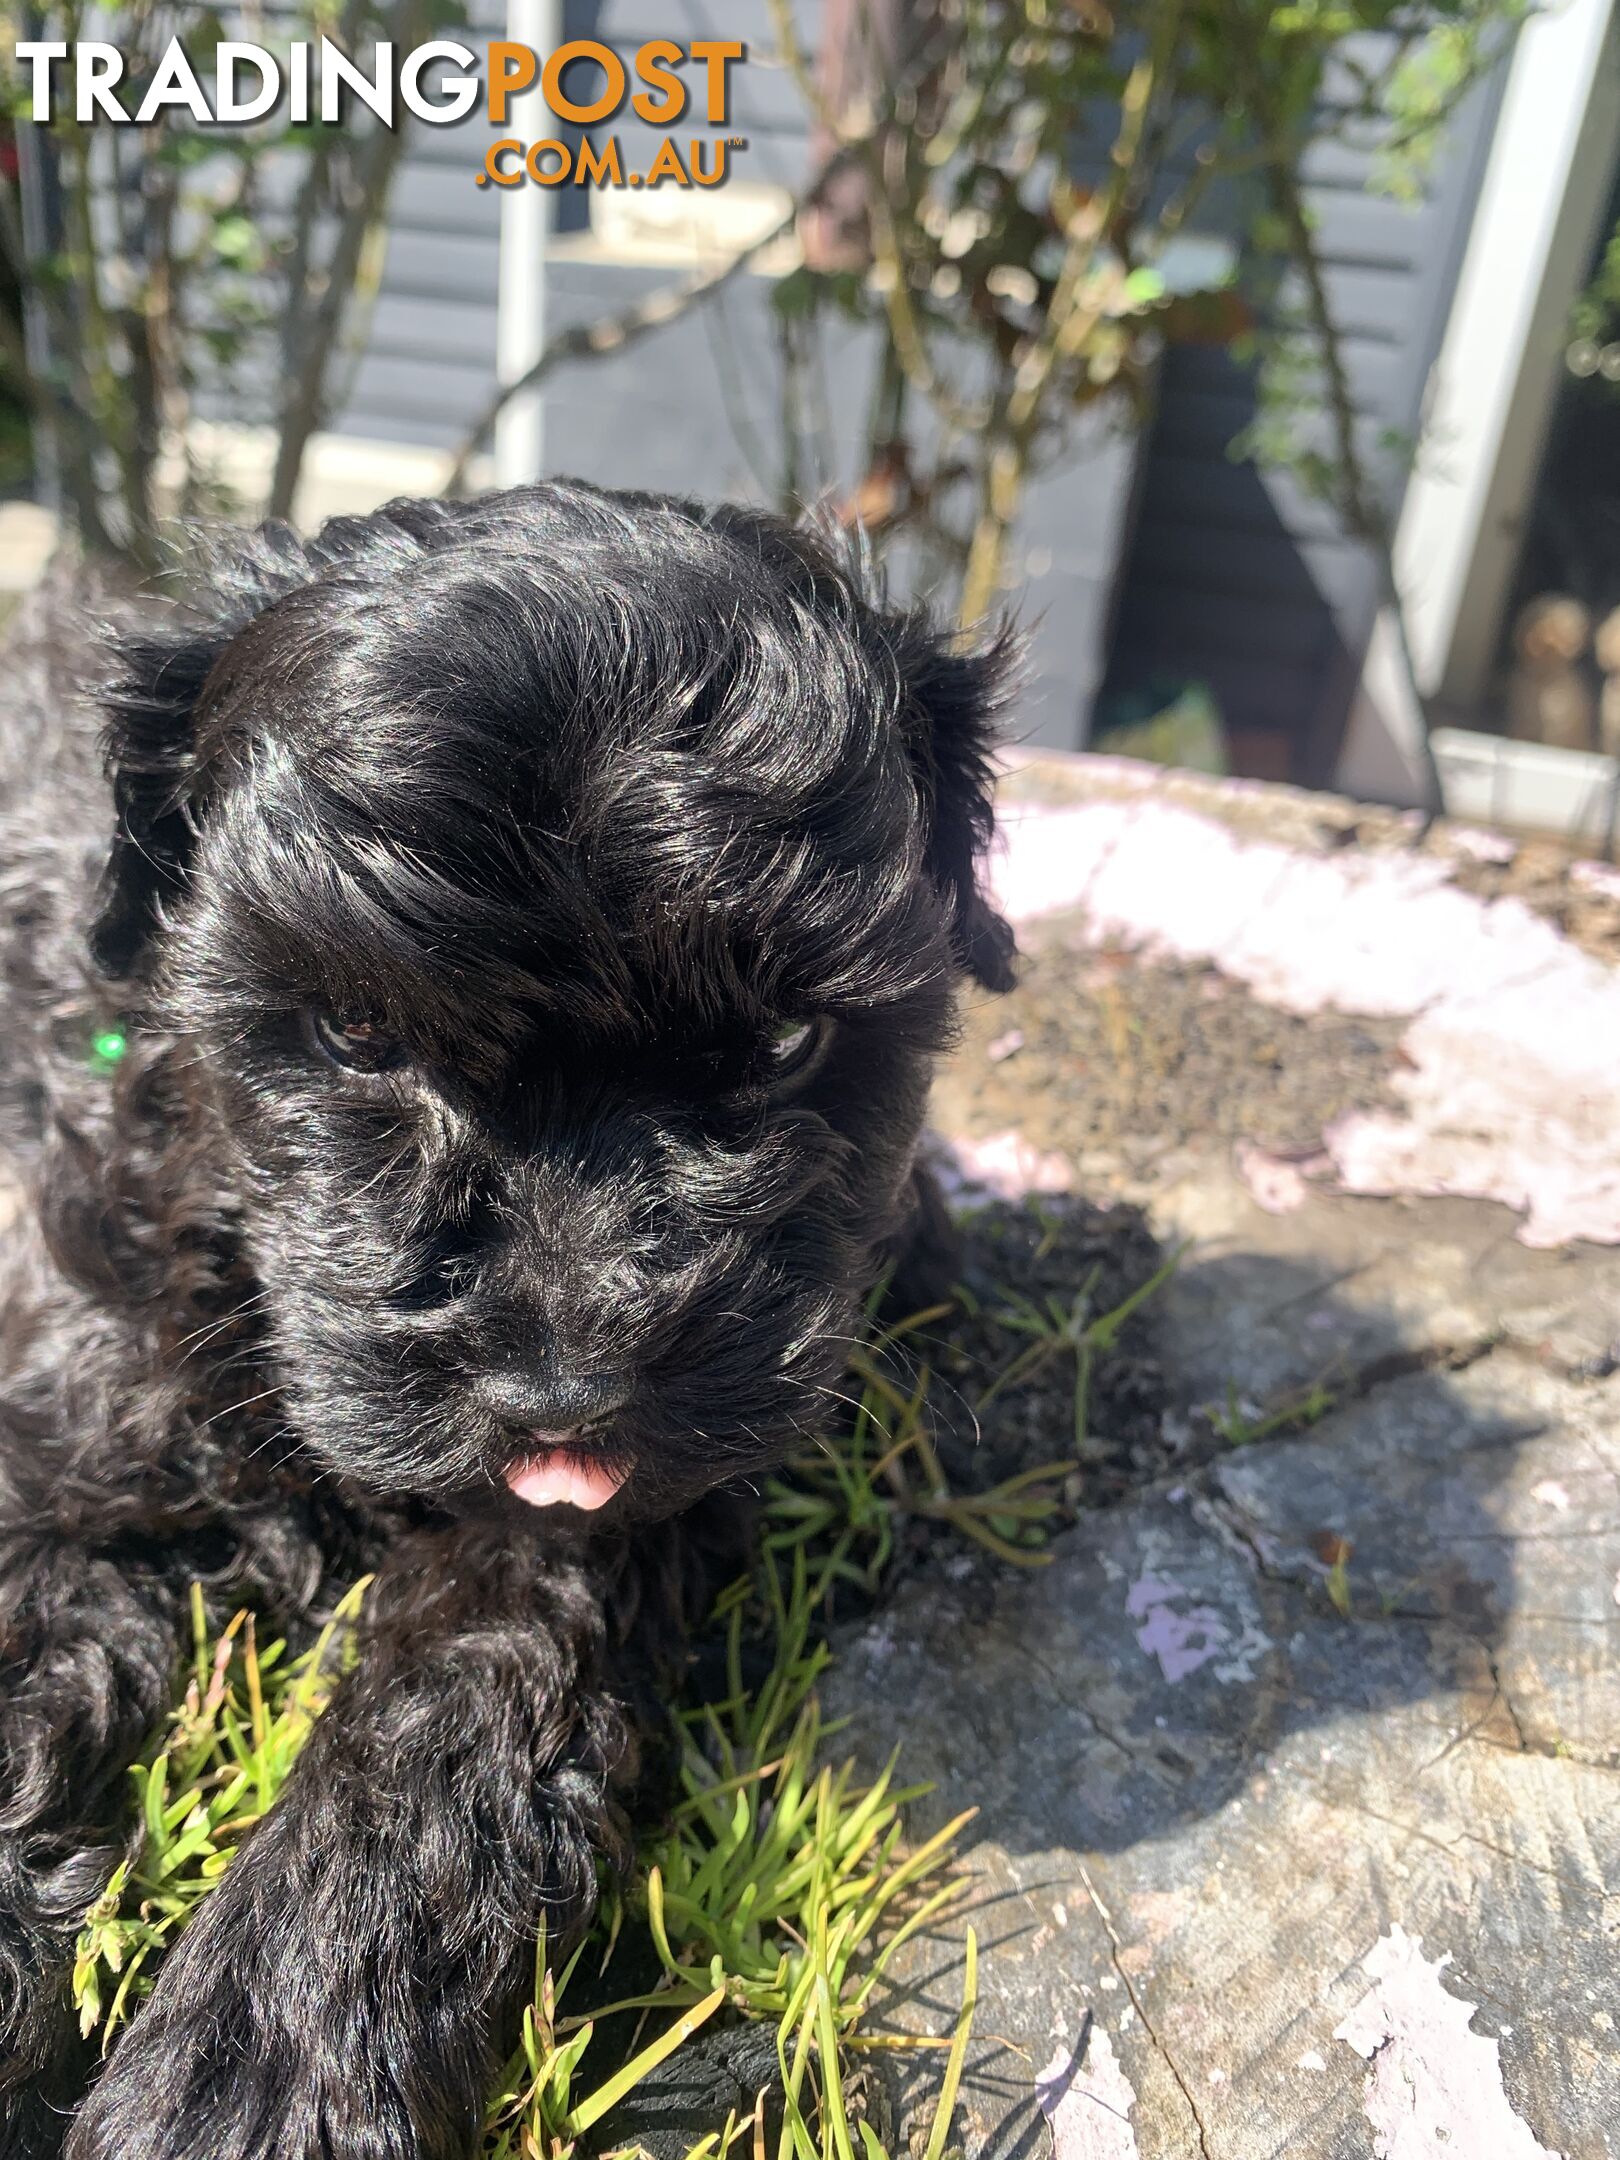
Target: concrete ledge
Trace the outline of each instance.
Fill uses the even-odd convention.
[[[935,2029],[960,1989],[962,1925],[979,1933],[980,2008],[956,2134],[977,2160],[1615,2160],[1620,2141],[1620,2031],[1612,1981],[1620,1913],[1620,1256],[1620,1222],[1620,1004],[1611,919],[1581,913],[1620,878],[1481,829],[1442,827],[1292,790],[1203,780],[1109,760],[1021,758],[1007,774],[999,896],[1021,926],[1025,980],[1008,998],[976,1000],[934,1108],[964,1174],[1011,1197],[1001,1216],[1051,1238],[1076,1204],[1129,1201],[1181,1263],[1150,1307],[1163,1447],[1123,1493],[1091,1471],[1080,1519],[1038,1570],[949,1556],[841,1642],[827,1702],[871,1766],[901,1737],[903,1775],[935,1780],[919,1830],[978,1806],[966,1909],[892,1967],[904,2017]],[[996,1408],[1037,1460],[1074,1447],[1063,1406],[1029,1388]],[[896,2057],[901,2150],[921,2148],[933,2067]]]

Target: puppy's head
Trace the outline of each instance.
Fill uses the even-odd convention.
[[[192,613],[130,636],[108,698],[118,826],[93,942],[133,1008],[179,1038],[202,1079],[199,1108],[263,1295],[266,1331],[295,1428],[319,1463],[375,1492],[449,1498],[481,1492],[655,1516],[776,1457],[811,1425],[903,1200],[933,1057],[948,1035],[956,977],[1003,986],[1012,944],[977,883],[990,822],[987,758],[1002,657],[958,652],[920,618],[875,609],[816,540],[762,516],[556,484],[459,505],[401,505],[301,544],[272,531],[213,567]]]

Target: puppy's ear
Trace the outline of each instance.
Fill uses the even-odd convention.
[[[124,633],[116,639],[117,673],[101,687],[101,698],[107,717],[105,740],[116,820],[90,937],[93,959],[104,972],[117,978],[134,973],[163,901],[180,891],[192,842],[196,772],[195,713],[204,686],[228,639],[197,626],[176,624]]]
[[[927,868],[949,909],[957,963],[983,988],[1000,992],[1014,987],[1016,946],[1011,928],[990,903],[984,885],[985,860],[994,829],[992,760],[1000,718],[1015,689],[1021,652],[1015,634],[1005,625],[979,646],[962,646],[920,617],[902,618],[897,656],[907,700],[907,736],[928,816]]]
[[[119,978],[136,973],[163,903],[181,891],[195,835],[202,780],[196,717],[210,675],[234,637],[275,599],[308,579],[310,559],[289,528],[269,526],[256,536],[236,536],[185,570],[193,597],[184,604],[164,603],[112,630],[108,642],[112,666],[94,692],[106,716],[103,740],[115,811],[114,833],[90,934],[92,957],[105,974]]]

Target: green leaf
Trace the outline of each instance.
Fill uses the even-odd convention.
[[[232,213],[219,218],[213,227],[212,243],[215,254],[221,259],[238,266],[245,265],[258,251],[258,238],[255,226],[247,217]]]

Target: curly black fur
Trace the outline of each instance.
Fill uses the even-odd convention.
[[[474,2151],[481,2097],[525,1983],[542,1914],[563,1943],[589,1919],[600,1861],[619,1858],[637,1748],[711,1552],[733,1550],[726,1495],[815,1425],[858,1305],[918,1210],[913,1147],[959,973],[1003,984],[1011,943],[976,881],[990,822],[987,755],[1005,655],[959,652],[919,615],[883,611],[818,539],[756,514],[554,484],[460,505],[402,503],[302,542],[281,528],[211,544],[180,599],[129,614],[93,698],[63,680],[61,622],[18,649],[0,735],[0,1105],[26,1190],[0,1287],[0,2153],[90,2160],[448,2160]],[[297,1636],[368,1566],[378,1569],[363,1651],[272,1812],[167,1963],[151,2001],[89,2089],[66,1998],[75,1929],[130,1837],[127,1769],[171,1697],[190,1581],[221,1619],[243,1601]],[[502,1474],[545,1434],[625,1480],[600,1514],[525,1507]],[[398,1055],[373,1072],[323,1057],[321,1026],[380,1031]],[[110,1066],[90,1045],[113,1025],[129,1046]],[[774,1044],[814,1022],[788,1070]]]

